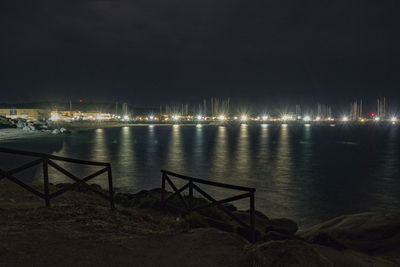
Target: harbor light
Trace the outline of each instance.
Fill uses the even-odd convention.
[[[288,115],[283,115],[282,118],[283,121],[285,121],[293,119],[293,117]]]
[[[397,118],[396,117],[392,117],[391,120],[392,122],[396,122],[397,120]]]
[[[268,120],[268,116],[264,115],[262,118],[263,122],[264,121]]]
[[[246,115],[242,115],[241,118],[242,121],[247,121],[247,116]]]
[[[343,116],[342,121],[347,122],[348,121],[348,117],[347,116]]]
[[[151,120],[155,119],[153,118],[155,117],[151,115],[149,118]]]
[[[235,115],[234,120],[237,120],[239,118],[236,116]]]
[[[129,116],[128,115],[124,115],[123,119],[124,121],[128,121],[129,120]]]
[[[316,121],[318,121],[322,118],[319,116],[318,116],[316,117]]]
[[[202,116],[200,115],[198,115],[197,118],[197,120],[202,120]]]
[[[221,115],[217,118],[222,121],[225,120],[225,116],[223,115]]]
[[[379,121],[381,119],[378,117],[374,117],[374,121]]]
[[[305,121],[310,121],[311,119],[311,117],[310,116],[306,116],[302,119]]]
[[[50,120],[54,121],[58,121],[60,118],[59,114],[57,113],[51,113],[51,115]]]
[[[173,115],[172,118],[172,119],[176,121],[181,117],[178,115]]]

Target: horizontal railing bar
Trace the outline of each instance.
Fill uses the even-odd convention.
[[[110,166],[110,163],[98,162],[75,159],[58,156],[42,153],[27,151],[5,148],[0,147],[0,153],[6,153],[19,155],[35,157],[39,157],[44,158],[60,161],[68,162],[72,163],[88,165],[99,166]]]
[[[13,182],[22,187],[28,191],[43,199],[45,198],[44,194],[36,190],[24,183],[19,180],[15,177],[4,172],[5,171],[0,170],[1,175],[2,175],[7,179],[8,179]]]
[[[245,198],[249,197],[252,195],[249,193],[245,193],[240,195],[228,198],[207,204],[193,208],[193,210],[198,210],[212,207],[219,204],[222,204],[230,202],[239,200]]]
[[[217,202],[217,201],[203,190],[195,184],[194,183],[193,188],[196,190],[206,198],[210,201],[214,203],[228,215],[233,219],[246,228],[250,228],[251,227],[238,218],[225,207],[218,203]]]
[[[213,186],[227,188],[242,191],[254,192],[257,190],[254,188],[252,188],[234,185],[217,182],[210,181],[197,178],[190,177],[175,173],[165,170],[161,170],[162,173],[168,174],[172,176],[186,180],[191,181],[198,183],[209,185]]]
[[[38,159],[33,161],[18,167],[11,170],[7,171],[8,174],[12,175],[27,169],[32,167],[38,165],[43,162],[43,159]]]

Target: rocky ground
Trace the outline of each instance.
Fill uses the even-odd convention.
[[[147,266],[399,266],[400,228],[400,218],[390,214],[366,213],[339,217],[298,233],[296,223],[285,219],[271,219],[259,212],[257,218],[258,242],[254,244],[249,243],[239,228],[216,210],[211,210],[206,214],[191,214],[184,216],[173,210],[160,209],[158,201],[160,190],[143,191],[138,194],[120,194],[116,196],[117,207],[114,211],[109,210],[108,202],[80,188],[75,191],[71,191],[53,200],[50,208],[45,208],[42,200],[6,180],[0,180],[0,266]],[[235,211],[239,216],[246,217],[246,211]],[[52,186],[51,191],[57,190],[57,186]],[[213,220],[204,219],[209,215]],[[216,224],[217,220],[223,224]]]
[[[60,134],[69,132],[66,128],[60,127],[56,124],[51,121],[45,120],[47,121],[28,121],[24,119],[10,119],[0,116],[0,139],[4,139],[25,137],[36,136],[44,133],[55,134]]]

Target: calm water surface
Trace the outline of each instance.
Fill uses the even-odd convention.
[[[286,217],[296,220],[302,228],[342,214],[374,210],[395,211],[400,210],[400,129],[397,125],[357,126],[291,126],[286,125],[228,126],[180,126],[146,126],[100,129],[82,132],[77,132],[63,136],[48,136],[27,140],[26,139],[2,141],[0,146],[39,151],[69,157],[98,161],[111,162],[115,179],[114,183],[119,191],[134,192],[161,186],[161,168],[191,176],[222,182],[252,187],[256,187],[256,208],[271,217]],[[1,155],[1,168],[10,168],[29,159]],[[96,169],[66,164],[61,164],[81,177]],[[37,170],[26,173],[23,178],[32,182],[41,181],[41,171]],[[217,189],[205,188],[219,199],[236,193]],[[56,172],[51,172],[50,179],[53,183],[70,182],[67,178]],[[107,187],[106,176],[97,178],[93,181]],[[248,207],[248,202],[237,202],[242,209]]]

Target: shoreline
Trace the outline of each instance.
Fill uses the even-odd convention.
[[[206,126],[240,126],[242,123],[233,122],[220,123],[216,122],[205,122],[197,123],[193,122],[163,123],[132,123],[110,122],[77,122],[69,123],[57,122],[53,124],[58,128],[65,128],[70,131],[88,131],[98,129],[114,128],[133,127],[155,126],[159,127],[162,126],[169,127],[177,125],[180,126],[199,126],[197,125]],[[0,128],[0,141],[36,137],[40,137],[48,135],[52,136],[52,133],[37,130],[35,131],[27,131],[20,128]],[[331,127],[338,126],[345,126],[346,123],[337,122],[332,124],[330,123],[315,123],[309,124],[302,122],[290,122],[286,124],[275,122],[270,122],[262,124],[257,122],[249,122],[244,125],[253,126],[263,126],[267,125],[274,126],[280,125],[297,126],[327,126]],[[373,126],[378,125],[375,123],[357,123],[348,125],[367,126]]]
[[[0,141],[12,140],[28,138],[32,138],[40,137],[48,135],[52,135],[50,134],[45,132],[37,131],[26,131],[21,129],[15,128],[2,128],[4,129],[0,129]]]

